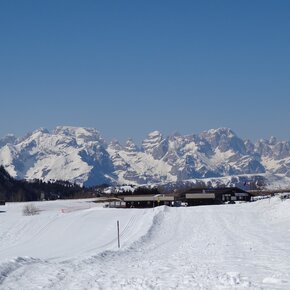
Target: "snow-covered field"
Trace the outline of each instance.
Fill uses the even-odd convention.
[[[246,204],[177,208],[160,207],[152,209],[110,209],[86,200],[63,200],[34,203],[41,211],[38,216],[22,216],[23,203],[10,203],[0,208],[0,289],[63,289],[247,289],[290,289],[290,199],[282,202],[278,197]],[[116,229],[116,221],[120,220],[121,249],[117,248]]]

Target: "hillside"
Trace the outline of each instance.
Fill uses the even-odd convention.
[[[44,182],[41,180],[25,181],[27,180],[17,180],[10,176],[3,166],[0,166],[0,200],[17,202],[22,201],[31,201],[45,199],[68,198],[82,197],[86,197],[86,189],[82,188],[78,185],[72,184],[67,181],[56,180],[52,182]]]

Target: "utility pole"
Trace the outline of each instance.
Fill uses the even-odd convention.
[[[117,220],[117,229],[118,243],[118,248],[120,248],[120,235],[119,224],[119,220]]]

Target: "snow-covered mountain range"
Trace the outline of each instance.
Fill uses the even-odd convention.
[[[259,140],[255,145],[249,140],[242,140],[231,130],[227,128],[211,129],[200,134],[184,135],[175,134],[165,137],[158,131],[151,132],[139,147],[130,139],[123,145],[116,141],[107,143],[96,129],[89,128],[62,126],[56,128],[51,132],[45,129],[39,129],[20,138],[10,135],[0,139],[0,164],[14,177],[20,179],[42,179],[46,181],[58,179],[66,180],[89,186],[103,183],[118,184],[128,183],[132,184],[169,183],[198,178],[211,178],[252,174],[260,175],[268,174],[286,177],[290,177],[290,141],[278,141],[274,136],[267,140]]]

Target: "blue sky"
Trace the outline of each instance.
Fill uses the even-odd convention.
[[[2,0],[0,4],[0,96],[1,103],[0,125],[0,137],[10,132],[20,136],[41,126],[51,129],[58,125],[96,127],[106,139],[118,138],[122,141],[131,136],[138,142],[149,132],[158,129],[166,135],[177,131],[183,134],[197,133],[211,128],[230,127],[240,136],[254,140],[274,135],[281,139],[290,139],[290,1],[241,1],[169,1],[135,1],[60,0],[40,1],[18,1]]]

